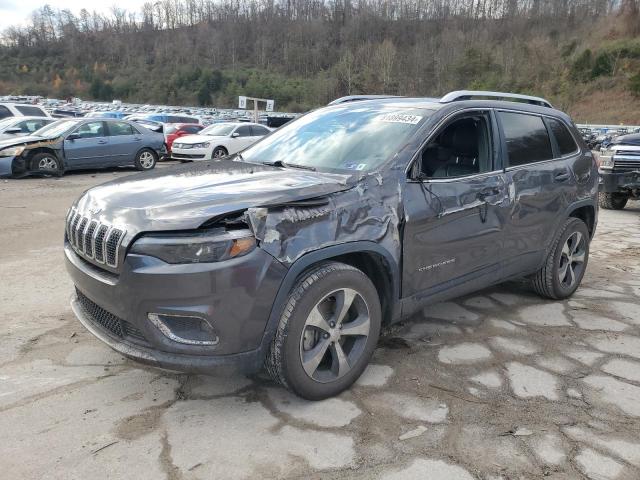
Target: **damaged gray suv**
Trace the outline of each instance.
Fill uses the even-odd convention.
[[[65,261],[76,288],[71,304],[77,317],[95,336],[128,358],[176,370],[208,372],[223,366],[253,373],[265,367],[274,379],[306,399],[321,399],[335,395],[352,385],[368,365],[382,327],[412,315],[430,304],[518,277],[529,277],[535,290],[546,298],[563,299],[573,294],[584,274],[597,221],[598,169],[570,118],[540,98],[489,92],[454,92],[440,99],[387,98],[340,104],[309,112],[233,157],[131,176],[89,189],[74,204],[66,217]]]

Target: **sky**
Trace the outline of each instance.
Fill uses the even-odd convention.
[[[31,12],[47,4],[56,9],[68,9],[77,15],[83,7],[90,11],[109,12],[114,5],[137,13],[142,5],[149,0],[127,0],[127,2],[111,0],[51,0],[47,1],[41,0],[0,0],[0,31],[15,25],[23,25],[29,17]]]

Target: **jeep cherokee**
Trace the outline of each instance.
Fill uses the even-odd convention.
[[[545,298],[562,299],[574,294],[584,274],[597,219],[598,168],[570,118],[540,98],[489,92],[453,92],[439,100],[400,98],[374,99],[320,108],[291,122],[234,157],[132,176],[89,189],[75,202],[68,213],[64,248],[68,270],[77,289],[71,303],[75,314],[89,331],[123,355],[148,363],[184,371],[210,372],[215,367],[230,367],[253,373],[264,366],[274,379],[306,399],[323,399],[347,389],[363,372],[376,345],[381,327],[408,317],[431,304],[518,277],[531,277],[534,289]]]

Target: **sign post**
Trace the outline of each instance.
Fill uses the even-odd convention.
[[[268,113],[274,111],[275,101],[272,99],[264,99],[252,97],[243,96],[239,96],[238,104],[240,109],[247,109],[247,101],[253,101],[254,118],[254,122],[258,123],[258,108],[259,102],[265,102],[265,109]]]

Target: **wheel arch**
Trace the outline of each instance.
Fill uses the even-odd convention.
[[[597,221],[597,210],[595,204],[590,201],[585,202],[580,202],[571,206],[568,211],[567,218],[573,217],[582,220],[586,225],[592,239],[594,235]]]
[[[306,254],[295,261],[288,270],[281,284],[271,309],[261,344],[261,357],[264,358],[277,329],[282,309],[286,303],[288,295],[296,283],[306,272],[320,264],[332,261],[348,264],[363,271],[370,279],[376,288],[380,297],[383,317],[383,326],[394,322],[400,315],[399,283],[400,279],[398,263],[389,252],[377,243],[366,241],[357,241],[323,248]]]
[[[35,155],[42,153],[46,153],[53,154],[59,162],[62,168],[66,167],[64,166],[64,160],[55,148],[41,146],[33,149],[30,149],[25,157],[26,162],[25,164],[28,169],[32,169],[31,161]]]

